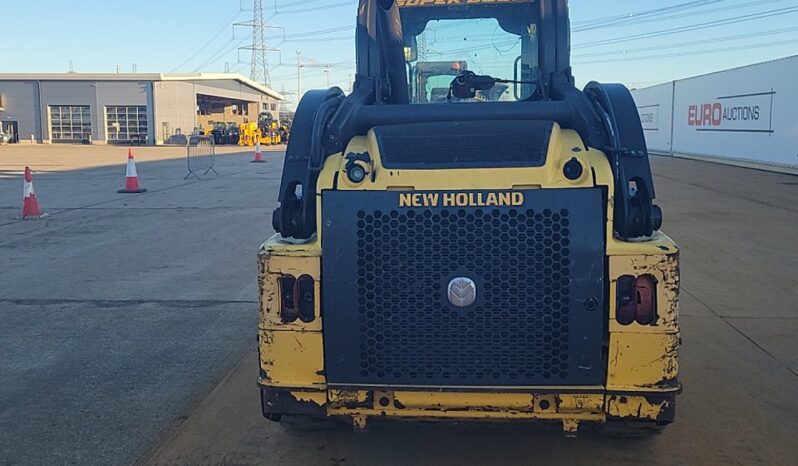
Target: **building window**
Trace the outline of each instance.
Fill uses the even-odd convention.
[[[249,111],[248,104],[246,103],[236,103],[238,104],[233,104],[233,115],[240,115],[247,116],[249,115]]]
[[[53,142],[78,142],[89,139],[92,133],[91,114],[89,106],[50,106],[50,121],[52,133],[51,137]]]
[[[142,142],[146,141],[148,133],[148,119],[146,106],[106,106],[106,122],[109,142],[128,142],[135,141]]]
[[[277,109],[277,105],[276,103],[272,103],[270,104],[271,110],[272,111],[276,111]]]

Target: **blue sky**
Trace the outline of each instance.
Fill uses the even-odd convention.
[[[139,72],[219,72],[228,68],[249,75],[249,52],[236,50],[251,41],[250,29],[231,25],[251,18],[252,0],[140,0],[125,2],[86,0],[78,2],[47,0],[22,2],[6,0],[0,3],[0,72],[67,72],[70,59],[77,72],[96,72],[131,71],[134,62]],[[625,83],[632,87],[642,87],[671,80],[790,55],[798,53],[798,0],[707,0],[695,2],[684,0],[571,0],[574,72],[580,85],[590,80]],[[329,70],[331,84],[346,87],[353,70],[353,38],[356,0],[263,0],[267,20],[283,29],[269,29],[269,45],[282,51],[270,54],[272,82],[276,90],[296,91],[296,50],[301,50],[304,63],[318,65],[303,69],[303,90],[326,86],[325,64],[335,64]],[[634,16],[642,11],[689,4],[687,8],[649,17]],[[614,24],[598,21],[610,17]],[[303,33],[326,32],[303,37]]]

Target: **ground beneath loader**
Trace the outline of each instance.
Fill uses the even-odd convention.
[[[403,424],[375,425],[371,434],[355,434],[347,427],[296,433],[264,420],[259,411],[255,333],[257,318],[256,249],[270,233],[270,212],[275,206],[282,153],[266,152],[266,164],[250,164],[252,153],[231,153],[217,157],[218,177],[186,182],[182,148],[138,148],[138,172],[146,195],[116,195],[124,182],[125,149],[91,146],[5,147],[0,150],[0,464],[100,463],[317,465],[431,465],[555,463],[578,464],[656,463],[661,464],[794,464],[798,422],[798,279],[794,271],[798,260],[798,177],[672,158],[653,157],[659,202],[665,212],[665,229],[682,246],[682,380],[686,391],[678,400],[677,422],[662,435],[646,440],[616,440],[585,433],[577,439],[563,439],[558,431],[515,426]],[[34,168],[36,195],[49,217],[40,221],[17,222],[22,193],[21,171],[27,163]]]

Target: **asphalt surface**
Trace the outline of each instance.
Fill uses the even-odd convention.
[[[562,438],[558,431],[516,426],[381,424],[364,436],[344,427],[303,433],[264,421],[259,414],[254,333],[256,322],[255,250],[270,232],[269,221],[279,177],[279,154],[267,154],[267,164],[249,164],[250,154],[219,157],[220,177],[184,182],[184,162],[166,149],[146,149],[138,171],[149,194],[117,196],[124,171],[122,164],[105,167],[108,148],[93,149],[72,168],[55,163],[35,178],[37,193],[50,217],[36,222],[16,222],[21,194],[20,166],[32,159],[23,151],[10,156],[0,147],[0,458],[7,464],[81,463],[370,465],[555,464],[653,463],[658,464],[795,464],[794,442],[798,435],[798,279],[794,273],[798,258],[798,177],[658,156],[653,161],[659,201],[665,212],[665,229],[682,247],[682,325],[681,377],[686,390],[679,400],[676,423],[660,436],[640,441],[610,439],[586,433],[574,440]],[[49,151],[33,161],[51,160]]]
[[[271,233],[270,220],[282,153],[266,153],[267,164],[250,164],[251,153],[221,156],[216,160],[219,177],[209,176],[201,181],[185,180],[184,149],[140,148],[137,168],[146,194],[124,195],[115,192],[124,186],[126,148],[63,146],[35,147],[0,147],[0,464],[126,464],[146,458],[193,410],[254,343],[257,318],[256,253],[259,243]],[[36,193],[48,217],[37,221],[19,221],[22,181],[18,173],[27,163],[33,167]]]

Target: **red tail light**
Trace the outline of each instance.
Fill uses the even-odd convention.
[[[281,320],[285,323],[292,323],[299,319],[303,322],[307,323],[312,322],[315,318],[315,284],[314,280],[311,276],[307,275],[300,276],[298,279],[290,275],[284,275],[279,279],[280,297],[281,306],[280,311]]]
[[[296,301],[296,284],[297,280],[292,276],[286,275],[279,278],[281,302],[280,313],[281,318],[284,323],[292,323],[298,318],[299,314]]]
[[[617,298],[616,307],[616,320],[622,325],[629,325],[635,322],[641,325],[650,325],[656,322],[656,279],[650,275],[644,275],[636,277],[626,275],[619,278],[616,285],[616,294]]]
[[[655,323],[656,317],[656,281],[651,275],[644,275],[636,278],[636,299],[637,303],[636,318],[637,323],[644,325],[649,325]]]
[[[307,275],[302,275],[296,282],[296,290],[295,294],[297,302],[297,308],[300,320],[303,322],[308,323],[313,321],[315,317],[315,284],[313,278]]]

